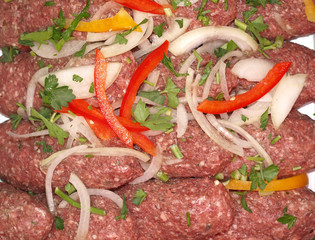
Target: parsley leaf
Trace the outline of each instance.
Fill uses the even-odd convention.
[[[146,198],[147,195],[148,194],[141,189],[138,189],[136,192],[132,201],[132,203],[138,206],[140,206],[140,205],[145,198]]]
[[[19,54],[19,52],[17,47],[6,47],[6,46],[1,48],[2,52],[2,57],[0,58],[0,62],[13,62],[15,56]]]
[[[31,116],[38,119],[42,120],[45,125],[47,128],[51,137],[57,138],[58,142],[60,145],[64,145],[65,139],[66,138],[68,138],[68,133],[66,132],[58,126],[54,124],[48,120],[34,109],[32,107],[31,110]]]
[[[64,220],[61,218],[57,216],[54,216],[55,222],[55,228],[58,230],[64,230]]]
[[[260,167],[260,171],[258,172],[253,168],[252,167],[252,171],[249,176],[249,180],[252,182],[250,191],[257,189],[257,184],[261,190],[264,190],[267,185],[265,182],[265,181],[268,183],[272,180],[278,175],[280,168],[277,166],[273,164],[263,169],[262,170],[262,165],[258,166]]]
[[[161,93],[159,91],[156,90],[152,91],[140,91],[137,95],[148,99],[152,101],[161,105],[163,105],[165,101],[165,96],[161,95]]]
[[[242,121],[245,122],[250,119],[246,116],[242,114],[241,117]]]
[[[164,54],[163,58],[161,62],[177,77],[186,76],[188,76],[188,73],[179,73],[175,71],[174,66],[172,62],[171,57],[167,57],[167,56],[164,52]]]
[[[263,170],[263,175],[264,181],[265,179],[268,183],[269,182],[275,178],[278,174],[280,169],[279,167],[273,164],[267,167]]]
[[[49,153],[53,152],[53,151],[50,145],[47,144],[46,141],[42,140],[44,141],[36,142],[35,145],[39,146],[43,146],[42,147],[44,153]]]
[[[265,130],[268,123],[269,118],[268,116],[269,112],[269,108],[267,108],[267,110],[261,115],[260,120],[260,124],[261,122],[260,128],[263,130]]]
[[[74,74],[73,77],[73,79],[72,80],[76,82],[82,82],[83,80],[83,78],[78,75]]]
[[[148,22],[148,19],[145,19],[143,20],[137,25],[125,32],[116,34],[115,40],[113,44],[117,43],[122,44],[127,44],[128,42],[128,40],[124,37],[128,35],[139,27],[139,26]]]
[[[175,20],[178,24],[180,28],[183,28],[183,19],[179,20]]]
[[[65,190],[67,191],[68,195],[70,195],[75,192],[76,192],[76,189],[71,183],[67,183],[65,186]]]
[[[115,217],[116,220],[122,219],[120,220],[125,220],[128,212],[128,209],[126,203],[126,199],[124,195],[123,202],[123,206],[121,210],[121,214],[120,215]]]
[[[214,50],[214,54],[218,57],[216,58],[220,58],[226,54],[230,52],[235,50],[235,49],[239,48],[237,44],[232,40],[231,40],[227,43],[226,43],[217,49]]]
[[[81,48],[79,51],[74,54],[74,57],[83,57],[85,53],[87,44],[86,42]]]
[[[205,15],[210,12],[210,10],[204,11],[204,9],[206,5],[208,0],[202,0],[201,6],[196,10],[200,10],[198,12],[197,19],[202,22],[204,26],[208,26],[209,25],[211,21],[209,17],[209,16]]]
[[[245,197],[246,193],[247,194],[246,190],[245,192],[235,192],[236,194],[241,195],[241,205],[244,209],[250,213],[252,213],[252,210],[248,207]]]
[[[168,105],[173,108],[177,108],[177,107],[179,103],[179,99],[178,101],[177,95],[180,91],[180,87],[179,89],[172,80],[172,79],[168,77],[167,80],[165,88],[161,93],[166,93],[168,98]]]
[[[22,117],[20,115],[16,114],[10,114],[9,116],[11,120],[11,126],[12,130],[18,129],[17,128],[22,119]]]
[[[287,212],[287,208],[286,206],[283,212],[283,216],[277,219],[277,221],[283,224],[288,224],[288,229],[292,228],[295,223],[297,219],[297,217],[290,215],[285,212]]]
[[[167,24],[164,22],[162,23],[161,24],[154,27],[153,30],[155,34],[159,37],[161,37],[164,31],[164,28],[163,27]]]
[[[55,5],[55,2],[51,1],[46,1],[44,5],[45,6],[51,6]]]
[[[46,105],[50,106],[57,110],[61,110],[62,106],[68,107],[68,102],[71,102],[74,98],[75,100],[75,95],[73,94],[71,89],[70,89],[66,86],[58,87],[58,78],[54,75],[49,75],[49,76],[45,78],[44,91],[40,93],[41,95],[43,104]]]
[[[244,11],[243,14],[244,22],[247,23],[249,21],[250,17],[254,15],[257,11],[257,8],[253,7],[249,10],[248,11]]]
[[[210,61],[205,67],[204,71],[203,69],[203,74],[199,83],[199,86],[203,86],[201,85],[205,84],[206,81],[209,76],[209,75],[211,71],[212,61]]]
[[[184,6],[187,7],[191,6],[191,2],[188,0],[171,0],[171,3],[174,10],[177,8],[180,3],[184,1]]]
[[[137,104],[135,109],[133,113],[133,115],[136,121],[140,123],[144,123],[146,119],[147,119],[150,114],[149,108],[147,108],[145,102],[144,102],[140,99]]]

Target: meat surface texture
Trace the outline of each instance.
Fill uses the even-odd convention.
[[[266,38],[273,39],[281,35],[287,40],[314,33],[315,31],[315,23],[308,21],[306,15],[305,10],[305,6],[302,0],[280,0],[281,4],[268,4],[264,7],[261,6],[257,8],[257,13],[250,18],[250,22],[259,16],[263,16],[264,22],[269,25],[268,29],[263,31],[261,35]],[[237,0],[237,18],[243,20],[243,12],[251,9],[251,7],[247,5],[245,0]]]
[[[130,240],[134,240],[138,239],[138,230],[136,221],[133,216],[129,215],[123,220],[120,219],[116,220],[116,216],[119,216],[121,210],[115,203],[110,200],[103,197],[97,196],[91,196],[91,206],[101,209],[105,210],[106,215],[104,216],[95,214],[91,214],[90,219],[89,231],[88,234],[87,239],[91,240],[94,239],[99,239],[108,240],[113,239]],[[76,233],[78,226],[80,215],[80,209],[74,208],[68,204],[65,208],[57,208],[57,216],[64,220],[64,230],[53,229],[46,240],[64,240],[75,239]]]
[[[61,146],[57,142],[57,140],[49,137],[39,137],[24,139],[16,139],[8,136],[6,132],[11,130],[10,122],[1,124],[0,139],[0,154],[1,158],[0,173],[0,178],[23,190],[37,192],[43,192],[45,184],[45,174],[40,167],[40,163],[44,158],[50,156],[43,152],[41,147],[35,144],[43,140],[52,147],[53,151],[61,150]],[[76,156],[72,155],[65,159],[55,170],[53,178],[53,189],[56,187],[63,187],[69,180],[70,173],[74,171],[83,181],[87,187],[102,188],[110,189],[115,188],[131,181],[142,174],[143,171],[137,159],[130,157],[110,157],[96,156],[89,158],[83,156]],[[36,130],[29,122],[23,122],[15,133],[23,134],[33,132]],[[114,143],[114,145],[120,146]]]
[[[25,192],[16,189],[12,186],[1,181],[0,186],[0,222],[1,220],[0,229],[0,239],[11,240],[21,239],[30,240],[42,240],[46,238],[51,230],[53,225],[53,217],[52,215],[45,206],[45,205],[38,201],[32,196]]]
[[[256,192],[247,193],[245,197],[248,207],[252,210],[252,214],[243,209],[241,205],[241,196],[232,192],[231,195],[235,212],[235,218],[230,230],[225,234],[212,239],[219,240],[254,239],[274,240],[277,239],[297,239],[310,240],[315,238],[315,194],[306,188],[302,188],[297,190],[276,192],[269,196],[261,196]],[[288,225],[278,222],[277,219],[283,216],[283,212],[286,207],[287,209],[286,214],[298,218],[292,228],[288,229]]]
[[[118,192],[121,196],[125,196],[130,214],[136,218],[140,234],[139,239],[206,239],[228,230],[233,220],[233,211],[231,207],[231,202],[229,194],[221,183],[206,178],[201,179],[177,179],[164,183],[158,180],[132,186],[132,185],[122,187]],[[132,203],[135,194],[138,189],[141,189],[148,194],[139,207]]]

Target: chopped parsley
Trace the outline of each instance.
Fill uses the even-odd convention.
[[[283,212],[283,216],[277,219],[277,221],[283,224],[288,224],[288,229],[292,228],[294,225],[297,219],[297,217],[290,215],[286,213],[287,211],[287,207],[285,207]]]
[[[266,4],[282,4],[281,1],[277,0],[246,0],[246,3],[247,5],[255,7],[262,6],[265,8]]]
[[[64,220],[61,218],[57,216],[54,216],[55,224],[55,229],[60,230],[64,230]]]
[[[164,22],[162,23],[161,24],[154,27],[153,30],[155,34],[159,37],[161,37],[164,31],[164,28],[163,27],[167,24]]]
[[[199,86],[202,86],[204,83],[205,85],[205,83],[208,78],[211,71],[212,61],[210,61],[205,67],[204,71],[203,69],[203,74],[199,83]]]
[[[186,212],[186,215],[187,225],[189,228],[191,224],[190,213],[190,212]]]
[[[78,75],[74,74],[72,80],[76,82],[82,82],[83,80],[83,78]]]
[[[68,133],[66,132],[58,126],[54,124],[50,121],[48,120],[34,109],[32,107],[31,110],[31,115],[33,118],[41,120],[47,128],[51,137],[57,138],[58,142],[60,145],[64,145],[65,139],[66,138],[68,138]]]
[[[55,5],[55,2],[51,1],[46,1],[44,5],[45,6],[51,6]]]
[[[159,171],[158,171],[156,175],[161,181],[166,182],[169,180],[169,176],[164,173],[165,172]]]
[[[268,116],[269,112],[269,108],[267,108],[265,112],[261,115],[260,120],[260,125],[261,123],[260,128],[263,130],[265,130],[267,126],[269,118]]]
[[[1,48],[2,52],[2,57],[0,58],[0,62],[13,62],[13,61],[15,57],[15,56],[19,54],[18,48],[16,47],[6,47],[6,46]]]
[[[273,139],[271,141],[271,145],[275,144],[277,142],[282,138],[280,137],[282,136],[278,135]]]
[[[239,48],[237,44],[232,40],[230,40],[230,41],[226,43],[220,47],[214,50],[214,54],[218,57],[216,58],[220,58],[226,54],[230,52],[235,50],[235,49]]]
[[[204,11],[204,9],[206,5],[208,0],[202,0],[202,2],[200,8],[197,9],[198,11],[197,19],[202,22],[203,25],[206,26],[210,25],[211,21],[209,16],[207,15],[205,15],[211,11],[209,10]]]
[[[94,93],[95,91],[95,89],[94,82],[92,82],[89,89],[89,93]]]
[[[132,203],[138,206],[140,206],[140,205],[145,198],[146,198],[147,195],[148,194],[141,189],[138,189],[136,192],[132,201]]]
[[[44,141],[36,142],[35,145],[37,146],[41,146],[44,153],[49,153],[53,152],[53,151],[50,145],[47,144],[46,141],[42,140]]]
[[[162,63],[177,77],[186,76],[189,74],[187,73],[180,73],[176,72],[176,69],[175,71],[174,66],[172,62],[171,57],[167,57],[167,56],[164,52],[164,58],[163,56]]]
[[[138,96],[146,98],[152,101],[161,105],[163,105],[165,101],[165,96],[161,95],[161,93],[159,91],[155,90],[153,91],[140,91],[138,95]]]
[[[250,119],[246,116],[242,114],[241,117],[242,121],[245,122]]]
[[[200,65],[203,59],[195,49],[193,49],[194,56],[195,56],[198,62],[197,64],[197,68],[195,69],[199,70]]]
[[[184,6],[187,7],[191,6],[191,2],[188,0],[171,0],[171,2],[173,9],[177,9],[178,5],[182,2],[184,1]]]
[[[178,24],[180,28],[183,28],[183,19],[179,20],[175,20]]]
[[[10,114],[9,116],[11,120],[11,126],[12,130],[13,130],[17,129],[18,125],[19,125],[22,119],[22,117],[20,115],[16,114]]]
[[[234,192],[237,194],[241,196],[241,205],[247,212],[252,213],[252,210],[248,207],[245,197],[247,193],[246,191],[242,192]]]
[[[41,91],[40,94],[42,98],[42,101],[43,105],[50,106],[57,110],[61,110],[63,106],[67,107],[68,106],[68,102],[71,102],[74,98],[75,100],[75,95],[73,95],[72,90],[67,87],[69,86],[66,86],[58,87],[58,78],[54,75],[49,75],[49,76],[45,78],[44,91]]]
[[[159,111],[155,114],[150,114],[149,108],[147,107],[146,106],[145,102],[144,102],[140,99],[136,106],[136,107],[133,112],[133,116],[137,122],[139,122],[142,126],[146,126],[152,130],[167,131],[171,129],[171,128],[175,125],[170,122],[171,118],[170,116],[161,115],[169,110],[169,108],[167,107],[156,107]]]
[[[179,89],[172,80],[172,79],[168,77],[167,80],[165,87],[165,89],[160,93],[166,93],[168,98],[168,103],[169,107],[173,108],[177,108],[177,107],[179,103],[179,99],[178,101],[177,95],[180,91],[180,87]]]
[[[279,167],[273,164],[271,165],[264,169],[263,170],[261,164],[260,167],[259,171],[256,171],[255,168],[252,168],[252,172],[249,175],[249,180],[252,181],[250,190],[252,191],[256,189],[257,187],[257,186],[262,190],[264,190],[269,182],[275,178],[278,174],[280,169]]]
[[[118,43],[122,45],[123,44],[127,44],[128,42],[128,40],[124,37],[128,35],[139,27],[139,26],[148,22],[148,19],[145,19],[140,22],[140,23],[129,30],[122,33],[120,33],[116,34],[115,40],[113,44]]]
[[[83,57],[85,53],[87,44],[86,42],[81,48],[79,51],[74,54],[74,57]]]
[[[128,210],[126,203],[126,199],[124,195],[123,202],[123,207],[122,207],[120,215],[115,217],[116,220],[121,220],[119,219],[124,220],[125,220],[127,216]]]

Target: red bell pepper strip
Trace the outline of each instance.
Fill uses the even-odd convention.
[[[105,118],[108,124],[113,130],[120,139],[129,147],[133,147],[133,142],[132,137],[130,133],[118,120],[114,113],[113,109],[108,100],[105,89],[107,73],[107,62],[102,53],[97,48],[96,53],[95,60],[94,81],[95,91],[96,95],[101,111]]]
[[[147,77],[162,60],[164,56],[164,54],[167,54],[168,50],[169,42],[166,40],[162,45],[150,53],[143,61],[136,70],[133,75],[130,81],[123,99],[122,102],[120,110],[120,116],[128,119],[131,118],[131,110],[137,94],[137,92],[140,86]]]
[[[146,152],[153,156],[157,155],[156,154],[156,150],[153,142],[148,138],[144,135],[139,132],[131,132],[133,139],[134,143],[144,150]]]
[[[262,97],[272,89],[282,78],[287,71],[291,64],[291,62],[283,62],[277,64],[271,69],[263,80],[262,80],[251,89],[245,93],[236,96],[226,101],[216,101],[204,100],[196,109],[204,113],[215,114],[219,114],[233,111],[240,108],[244,107],[256,101]]]
[[[151,13],[156,14],[163,15],[165,14],[164,9],[165,8],[169,8],[174,9],[170,6],[171,5],[163,6],[157,3],[152,0],[114,0],[114,2],[116,2],[120,4],[129,8],[143,12]]]
[[[79,116],[82,116],[95,121],[99,121],[103,122],[106,121],[106,120],[102,113],[100,109],[90,106],[85,100],[81,99],[74,99],[70,104],[69,102],[68,107],[64,107],[59,111],[56,112],[63,113],[67,113],[70,111],[75,114]],[[120,117],[117,116],[118,121],[126,128],[131,131],[136,131],[140,132],[150,130],[146,127],[142,126],[138,123],[133,122],[132,120]]]
[[[93,131],[97,137],[105,141],[116,137],[116,135],[115,133],[107,123],[108,122],[102,121],[104,122],[99,121],[95,121],[86,117],[84,117],[89,126]]]

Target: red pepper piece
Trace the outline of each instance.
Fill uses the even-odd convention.
[[[133,142],[132,137],[130,133],[118,120],[114,113],[113,109],[108,100],[105,89],[107,73],[107,62],[102,53],[97,48],[96,53],[95,60],[94,81],[95,91],[96,95],[101,111],[105,118],[108,124],[113,130],[120,139],[129,147],[133,147]]]
[[[256,101],[262,97],[272,89],[282,78],[292,63],[290,62],[283,62],[277,64],[271,69],[263,80],[262,80],[251,89],[245,93],[238,95],[231,99],[226,101],[216,101],[204,100],[197,108],[197,110],[205,113],[214,114],[219,114],[233,111],[240,108],[244,107]]]
[[[156,154],[156,150],[153,142],[148,138],[144,135],[139,132],[131,132],[133,139],[134,143],[144,150],[146,152],[153,156],[157,155]]]
[[[105,141],[116,137],[116,135],[115,133],[107,123],[106,121],[95,121],[86,117],[84,117],[86,121],[97,137]]]
[[[130,81],[123,99],[122,102],[120,110],[120,116],[128,119],[131,118],[131,110],[137,94],[137,92],[140,86],[147,77],[162,60],[164,56],[164,54],[167,54],[168,50],[169,42],[166,40],[162,45],[150,53],[143,61],[136,70],[133,75]]]
[[[164,8],[169,8],[173,9],[170,5],[164,6],[161,5],[151,0],[113,0],[116,2],[120,4],[129,8],[143,12],[152,13],[154,14],[165,15]]]
[[[62,109],[56,112],[63,113],[67,113],[70,111],[76,115],[85,117],[91,120],[97,121],[106,122],[106,120],[102,113],[100,109],[90,106],[85,100],[81,99],[74,99],[69,105],[68,107],[62,107]],[[140,132],[150,130],[146,127],[142,126],[138,123],[133,122],[132,120],[117,116],[118,121],[126,128],[131,131],[136,131]]]

